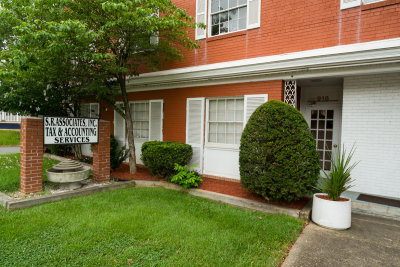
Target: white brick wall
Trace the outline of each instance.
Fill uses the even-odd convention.
[[[355,158],[359,163],[352,173],[355,179],[354,186],[351,191],[360,192],[391,197],[400,198],[400,73],[374,75],[348,77],[344,78],[343,100],[342,127],[342,142],[347,147],[351,147],[354,142],[356,147]]]

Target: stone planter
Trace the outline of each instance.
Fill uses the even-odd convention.
[[[317,197],[320,196],[327,196],[327,194],[321,193],[316,193],[313,197],[312,217],[312,221],[321,226],[332,229],[341,230],[347,229],[351,227],[351,199],[341,197],[345,201],[333,201]]]

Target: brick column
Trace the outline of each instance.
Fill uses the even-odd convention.
[[[21,123],[21,128],[20,132],[21,136],[20,149],[20,188],[22,193],[27,194],[40,192],[42,189],[42,168],[44,147],[43,144],[43,119],[37,118],[22,118]]]
[[[96,182],[104,182],[109,181],[110,177],[110,142],[111,126],[111,122],[102,120],[99,120],[99,144],[93,144],[92,148],[93,152],[93,180]]]

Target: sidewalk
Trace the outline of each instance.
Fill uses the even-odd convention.
[[[16,153],[20,153],[20,148],[19,146],[13,147],[1,147],[0,145],[0,154],[7,154]]]
[[[400,221],[386,219],[364,215],[352,214],[352,226],[349,230],[341,231],[336,231],[323,228],[311,223],[306,227],[294,245],[282,266],[351,266],[400,266]]]

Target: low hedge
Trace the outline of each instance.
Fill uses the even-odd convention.
[[[190,161],[193,153],[192,148],[190,145],[178,142],[149,141],[143,144],[141,150],[141,158],[146,167],[148,167],[152,174],[157,176],[166,177],[170,177],[176,173],[175,169],[174,171],[175,164],[183,165],[187,165]]]

